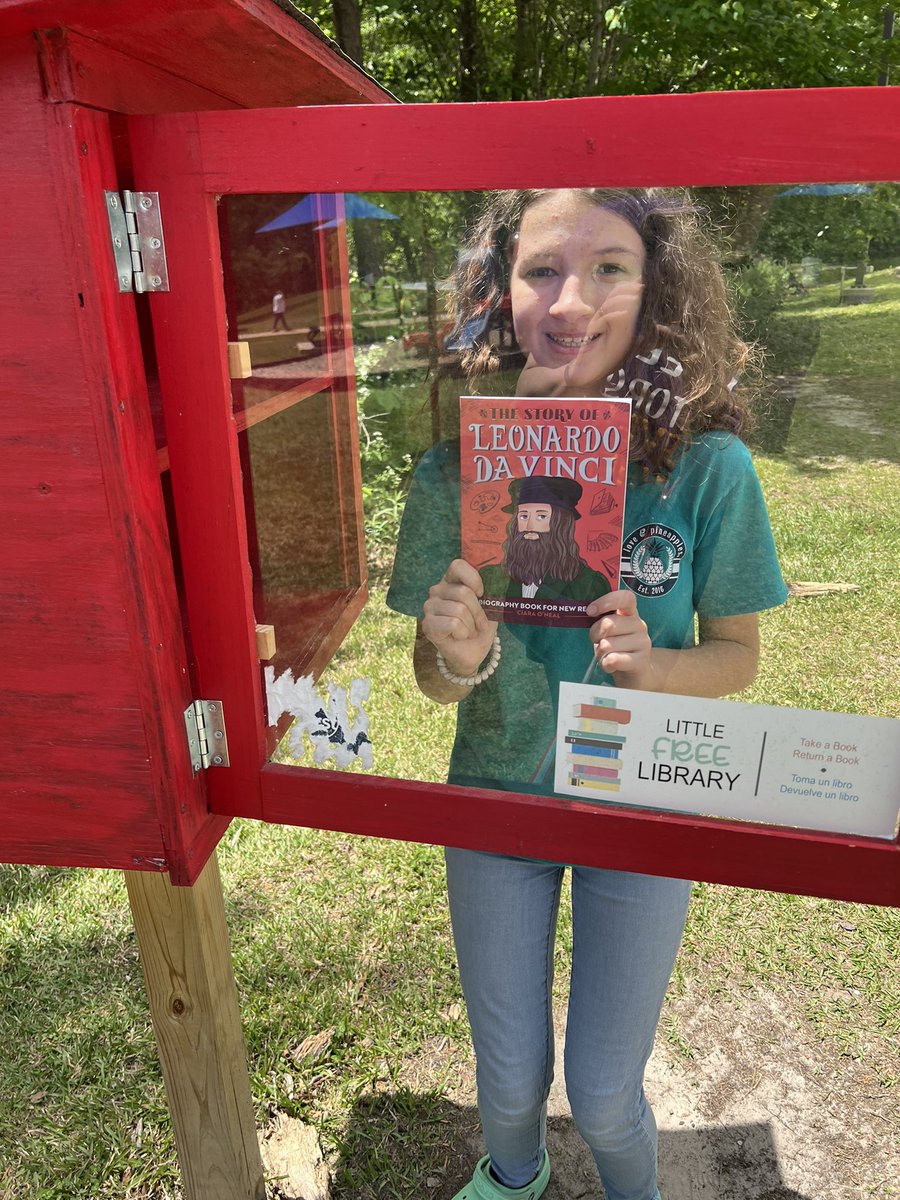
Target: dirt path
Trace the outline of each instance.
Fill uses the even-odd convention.
[[[881,1086],[865,1064],[828,1050],[777,996],[764,996],[735,1006],[724,1002],[698,1008],[687,998],[671,1003],[682,1032],[695,1051],[689,1059],[659,1039],[648,1070],[647,1088],[660,1128],[660,1183],[664,1200],[888,1200],[900,1195],[900,1096]],[[592,1162],[568,1115],[563,1082],[557,1077],[551,1097],[551,1145],[556,1177],[545,1200],[576,1200],[600,1197]],[[556,1012],[558,1062],[561,1058],[564,1012]]]
[[[661,1031],[647,1071],[646,1087],[660,1130],[660,1184],[663,1200],[898,1200],[900,1196],[900,1093],[881,1085],[865,1057],[843,1056],[833,1042],[822,1042],[790,998],[765,993],[710,1005],[688,995],[668,1001],[661,1029],[674,1023],[689,1054],[668,1043]],[[404,1063],[399,1081],[411,1096],[437,1091],[442,1095],[444,1168],[421,1180],[421,1200],[450,1200],[469,1178],[474,1163],[483,1152],[475,1106],[474,1064],[468,1044],[439,1037]],[[602,1193],[592,1159],[570,1118],[562,1076],[565,1009],[554,1011],[558,1068],[549,1103],[548,1144],[554,1171],[544,1200],[601,1200]],[[284,1177],[278,1200],[328,1200],[332,1194],[314,1131],[288,1120],[282,1130],[283,1144],[271,1143],[270,1174]],[[379,1180],[340,1195],[347,1200],[388,1200]],[[373,1110],[364,1104],[358,1119],[372,1131]],[[387,1121],[384,1137],[395,1137],[394,1121]]]
[[[881,1086],[865,1063],[844,1056],[820,1042],[802,1018],[782,997],[764,996],[733,1005],[723,1001],[698,1007],[689,997],[669,1002],[668,1008],[694,1052],[690,1058],[669,1046],[660,1035],[647,1072],[647,1089],[660,1129],[660,1185],[664,1200],[894,1200],[900,1196],[900,1095]],[[565,1013],[559,1008],[555,1014],[558,1072],[551,1092],[548,1140],[554,1172],[544,1200],[600,1200],[601,1193],[592,1159],[569,1116],[561,1070]],[[475,1103],[471,1063],[462,1064],[457,1104]],[[437,1200],[451,1197],[464,1180],[464,1175],[433,1193]],[[476,1137],[471,1138],[471,1155],[483,1152]]]

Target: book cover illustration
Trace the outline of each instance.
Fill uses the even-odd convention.
[[[589,602],[619,587],[631,404],[627,398],[576,399],[461,397],[461,513],[462,557],[479,571],[484,587],[482,606],[491,620],[568,627],[591,625],[586,609]]]

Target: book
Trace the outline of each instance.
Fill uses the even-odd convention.
[[[610,733],[615,733],[619,732],[619,727],[615,723],[588,719],[581,719],[572,721],[569,733],[580,732],[597,734]]]
[[[608,750],[589,753],[580,753],[577,747],[569,746],[565,749],[570,763],[587,766],[602,766],[608,768],[614,768],[618,765],[621,755],[621,750],[614,751]]]
[[[481,604],[491,620],[564,627],[589,626],[595,618],[587,617],[587,604],[619,586],[631,409],[628,398],[570,399],[465,396],[460,399],[462,557],[479,571],[484,588]],[[601,716],[593,712],[577,714],[588,717]]]
[[[609,781],[595,780],[572,775],[568,779],[568,784],[570,788],[587,788],[593,791],[604,792],[618,792],[620,789],[620,784]]]
[[[571,775],[601,779],[606,779],[614,782],[619,780],[621,772],[621,763],[617,762],[610,768],[591,765],[572,764],[569,769]]]

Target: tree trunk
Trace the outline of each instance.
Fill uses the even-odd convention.
[[[352,222],[352,237],[356,260],[357,271],[359,278],[371,286],[383,272],[383,260],[384,254],[380,223],[373,220],[362,219]]]
[[[344,53],[355,62],[362,65],[361,15],[358,0],[332,0],[332,7],[335,25],[336,39]]]
[[[458,41],[459,45],[458,68],[458,97],[461,102],[474,102],[480,99],[480,63],[481,57],[478,0],[460,0],[458,11]]]
[[[516,28],[514,48],[514,67],[511,91],[511,98],[517,100],[541,98],[540,61],[538,49],[537,24],[537,0],[516,0]]]
[[[600,56],[604,41],[605,25],[606,0],[594,0],[594,14],[592,24],[591,42],[586,83],[586,95],[592,95],[596,91],[599,73]]]

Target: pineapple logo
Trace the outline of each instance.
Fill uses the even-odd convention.
[[[685,552],[685,543],[681,536],[671,527],[653,524],[635,529],[623,542],[621,565],[621,581],[639,595],[651,597],[664,595],[674,587],[678,579],[680,562]]]

